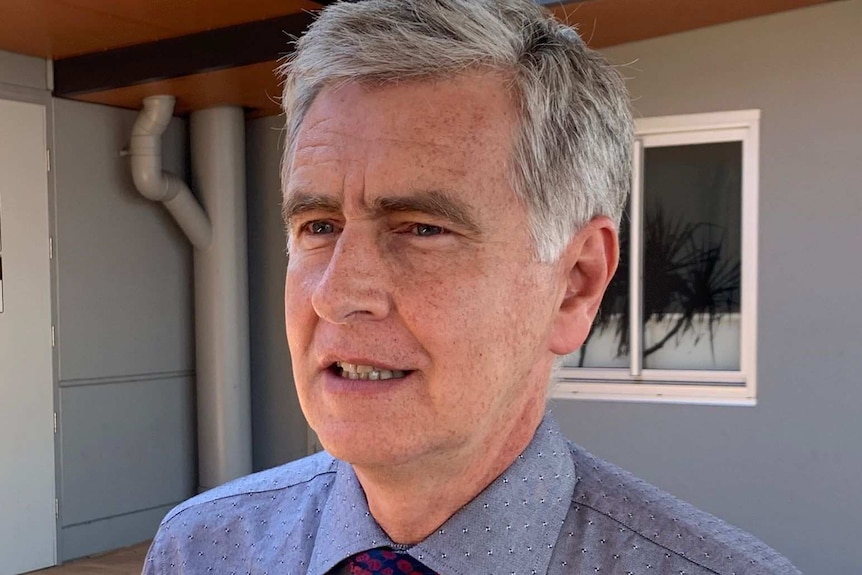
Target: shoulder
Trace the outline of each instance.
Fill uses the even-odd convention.
[[[334,482],[337,463],[329,454],[321,453],[289,464],[241,478],[196,496],[177,506],[163,519],[150,548],[143,570],[144,575],[152,575],[177,572],[178,567],[185,573],[224,573],[241,571],[251,562],[260,565],[279,565],[280,573],[304,573],[311,553],[321,514]],[[242,549],[241,555],[228,554],[228,549]]]
[[[685,562],[705,573],[725,574],[744,573],[751,575],[791,575],[799,573],[788,560],[751,535],[723,521],[680,500],[614,465],[595,457],[578,446],[571,444],[577,480],[572,502],[573,510],[581,510],[595,520],[601,521],[616,534],[625,535],[630,547],[641,550],[652,549],[660,556],[676,563]],[[630,537],[634,537],[641,542],[631,543]]]
[[[296,491],[305,494],[312,492],[326,490],[331,482],[325,480],[334,476],[336,469],[336,460],[326,452],[321,452],[314,455],[277,467],[239,478],[195,496],[176,506],[163,519],[162,524],[168,523],[176,517],[196,508],[230,506],[238,499],[252,501],[275,494]]]

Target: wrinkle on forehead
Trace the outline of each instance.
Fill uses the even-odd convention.
[[[440,137],[430,138],[420,137],[430,131],[422,130],[423,133],[409,135],[391,135],[380,133],[364,136],[358,133],[359,130],[339,126],[330,128],[324,125],[329,122],[333,122],[333,118],[325,118],[306,127],[304,126],[297,141],[295,156],[307,153],[315,153],[322,150],[332,149],[339,145],[358,144],[369,144],[373,142],[381,142],[401,146],[419,146],[444,150],[463,147],[463,140],[455,140]]]
[[[330,132],[337,136],[364,139],[356,135],[365,132],[373,134],[373,138],[398,144],[411,143],[452,148],[454,142],[446,137],[452,126],[461,126],[461,141],[478,141],[483,133],[494,132],[502,119],[508,119],[510,124],[517,121],[517,106],[508,91],[506,77],[496,72],[472,70],[450,78],[419,80],[381,86],[370,86],[357,81],[324,88],[315,98],[301,127],[300,132],[320,134]],[[466,90],[480,95],[484,102],[483,106],[443,106],[430,94],[450,94]],[[331,108],[340,108],[349,102],[352,107],[350,116],[331,114]],[[387,122],[380,122],[381,117],[385,117]]]
[[[300,128],[285,176],[285,199],[298,191],[336,196],[349,204],[367,194],[390,196],[430,189],[470,190],[489,183],[478,175],[476,159],[496,154],[501,160],[499,168],[491,177],[500,177],[499,186],[508,188],[508,175],[512,141],[512,125],[518,113],[499,76],[465,75],[444,80],[409,82],[401,85],[373,86],[351,83],[326,88],[318,94]],[[459,105],[466,100],[471,105]]]

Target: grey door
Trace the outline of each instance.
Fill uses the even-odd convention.
[[[12,575],[54,565],[56,560],[55,477],[53,414],[53,385],[48,207],[45,107],[41,105],[0,100],[0,267],[0,310],[0,463],[0,575]]]

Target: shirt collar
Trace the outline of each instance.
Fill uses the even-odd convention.
[[[512,465],[475,498],[461,509],[428,538],[404,551],[439,573],[454,574],[504,573],[523,574],[545,573],[572,498],[576,480],[569,445],[552,419],[547,415],[528,446]],[[384,546],[397,547],[371,516],[363,491],[350,465],[339,461],[334,485],[323,512],[310,563],[309,575],[323,575],[347,557],[371,548]]]
[[[343,461],[336,460],[336,477],[331,491],[323,510],[310,561],[308,575],[324,575],[344,559],[362,551],[378,547],[395,545],[371,516],[363,490],[351,466]]]

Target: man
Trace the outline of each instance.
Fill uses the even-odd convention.
[[[284,213],[288,230],[289,258],[285,291],[287,333],[300,405],[327,452],[228,484],[181,505],[167,516],[151,548],[144,573],[414,573],[473,574],[535,573],[796,574],[791,564],[751,537],[666,495],[565,441],[544,409],[554,362],[583,344],[618,259],[617,228],[628,189],[632,131],[625,90],[617,73],[568,29],[525,0],[369,0],[331,5],[302,39],[284,71],[287,142],[283,165]]]

